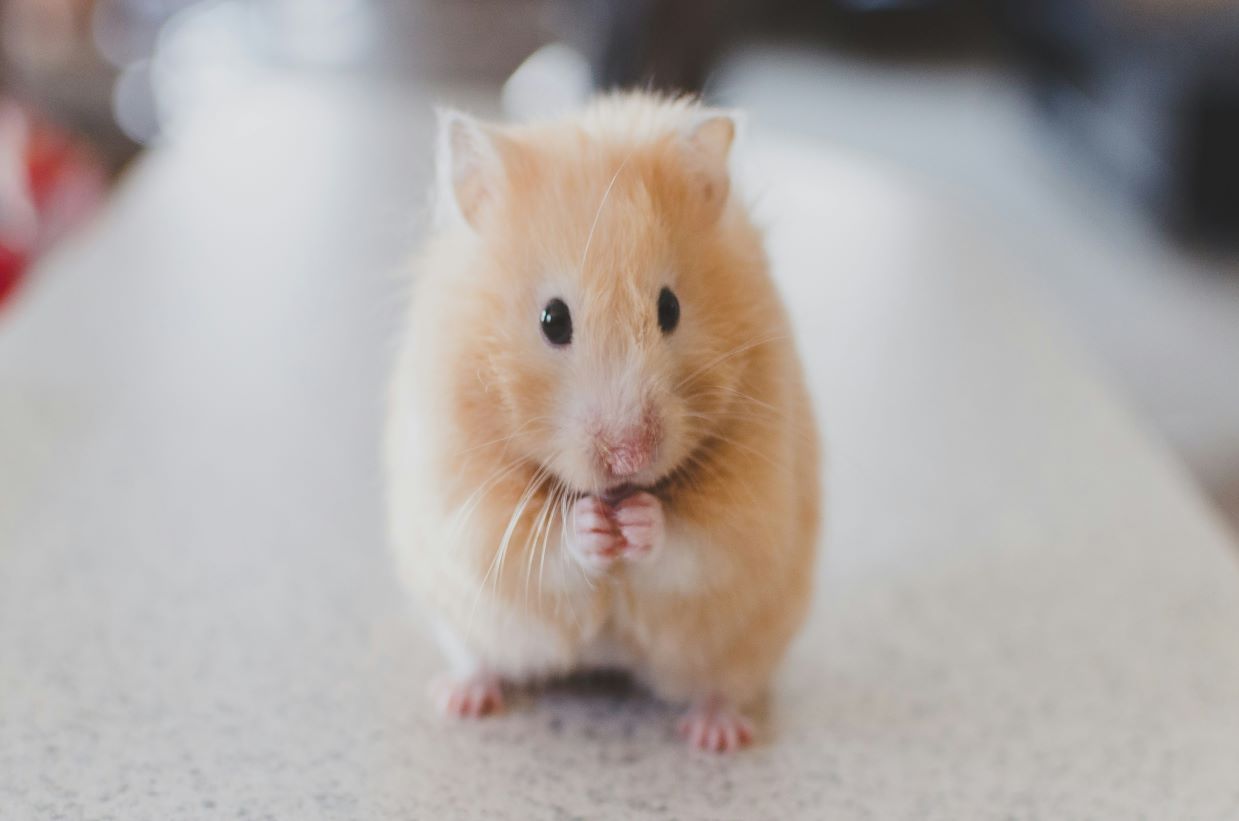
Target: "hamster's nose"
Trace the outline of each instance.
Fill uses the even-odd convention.
[[[606,465],[610,474],[615,477],[620,478],[630,477],[647,467],[651,460],[651,450],[639,442],[623,440],[620,443],[604,447],[604,456]]]
[[[615,435],[605,435],[599,438],[598,447],[599,455],[610,475],[617,478],[629,477],[648,467],[652,463],[661,435],[661,427],[656,420],[648,414],[641,424],[618,431]]]

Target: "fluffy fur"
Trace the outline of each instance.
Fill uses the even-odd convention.
[[[603,98],[575,119],[498,128],[445,114],[440,145],[440,225],[419,260],[406,333],[392,382],[387,446],[390,523],[403,579],[433,620],[458,678],[474,689],[449,691],[457,712],[484,712],[499,699],[493,682],[552,676],[594,663],[622,664],[664,698],[698,704],[698,723],[687,728],[700,746],[723,749],[745,741],[743,726],[700,719],[748,704],[761,693],[807,609],[819,515],[818,447],[812,416],[787,318],[769,275],[759,233],[730,187],[726,160],[735,128],[732,116],[687,101],[635,94]],[[659,514],[651,550],[593,564],[582,557],[580,508],[636,488]],[[598,459],[600,437],[635,426],[656,438],[645,464],[619,488]],[[538,315],[552,296],[568,303],[574,328],[572,344],[558,349],[542,338]],[[681,305],[681,323],[668,335],[658,328],[657,300],[662,287],[672,288]]]

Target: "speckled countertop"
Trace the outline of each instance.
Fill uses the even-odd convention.
[[[430,121],[425,100],[380,92],[261,83],[232,110],[145,158],[99,223],[50,259],[16,308],[0,318],[0,819],[54,819],[763,818],[1239,818],[1239,562],[1236,547],[1173,458],[1117,402],[1044,312],[1009,277],[1011,262],[939,199],[846,157],[755,130],[743,160],[760,187],[773,256],[796,319],[830,445],[828,544],[811,624],[795,645],[764,713],[761,746],[729,760],[691,754],[671,735],[672,710],[608,682],[577,684],[519,700],[510,714],[469,727],[444,723],[427,708],[422,689],[440,660],[409,618],[389,570],[381,526],[376,439],[400,283],[390,272],[415,239],[409,216],[425,188]]]

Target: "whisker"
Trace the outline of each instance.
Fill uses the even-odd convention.
[[[478,487],[458,510],[448,530],[446,541],[450,543],[459,538],[469,519],[487,493],[514,470],[524,464],[524,460],[518,459],[501,468]]]
[[[785,411],[769,403],[752,396],[745,392],[733,387],[723,386],[713,386],[697,393],[695,396],[704,396],[719,393],[724,393],[753,404],[764,409],[781,416],[785,416]]]
[[[582,254],[580,268],[584,269],[590,247],[601,215],[614,185],[620,174],[626,166],[635,151],[635,146],[627,154],[621,162],[605,189],[592,222]]]
[[[777,471],[781,472],[786,471],[790,472],[791,466],[787,464],[781,464],[777,462],[767,454],[757,448],[742,442],[715,432],[712,437],[718,441],[740,449],[753,455],[763,460]]]
[[[561,553],[566,548],[568,537],[567,521],[568,511],[568,490],[563,484],[559,483],[561,491],[559,499],[559,514],[561,522]],[[538,589],[540,599],[542,595],[543,577],[546,555],[546,547],[545,542],[539,560]]]
[[[691,373],[675,385],[676,390],[729,359],[761,345],[788,338],[786,334],[779,334],[760,338],[743,343],[719,355]]]
[[[459,451],[455,455],[459,457],[489,446],[507,442],[523,433],[527,427],[534,423],[546,421],[553,421],[551,417],[541,416],[529,419],[514,431],[506,436],[501,437],[474,445]]]
[[[546,467],[540,467],[532,483],[518,502],[506,528],[497,554],[498,562],[498,569],[492,582],[492,592],[497,593],[499,580],[503,573],[503,568],[512,538],[522,518],[529,503],[541,488],[548,473]]]
[[[548,510],[553,510],[553,501],[557,487],[552,485],[551,492],[546,495],[533,527],[527,537],[525,542],[526,562],[526,570],[524,586],[524,595],[526,607],[528,610],[529,592],[534,555],[537,551],[539,540],[544,530],[549,528],[549,521],[547,517]]]
[[[540,549],[538,549],[539,557],[539,582],[538,587],[539,605],[541,606],[543,598],[541,573],[551,536],[553,519],[560,509],[560,504],[566,491],[562,483],[556,478],[552,490],[552,498],[554,502],[551,515],[543,532]],[[531,566],[532,564],[532,553],[531,555]]]
[[[527,482],[524,490],[509,520],[504,536],[475,592],[470,612],[466,634],[470,633],[479,602],[483,591],[492,574],[495,573],[495,585],[493,589],[497,592],[498,580],[499,576],[502,572],[502,561],[512,534],[529,500],[540,485],[545,471],[545,467],[540,467],[530,478]]]

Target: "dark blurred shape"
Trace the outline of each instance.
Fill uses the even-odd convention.
[[[1214,0],[1100,2],[1077,0],[1047,0],[1034,4],[1006,0],[998,5],[999,17],[1030,74],[1037,97],[1048,115],[1080,140],[1085,149],[1124,183],[1167,225],[1187,238],[1230,243],[1239,238],[1239,61],[1239,7]]]
[[[918,66],[928,61],[965,60],[1012,65],[1022,72],[1047,119],[1169,228],[1186,238],[1229,244],[1239,237],[1239,4],[1234,0],[225,0],[0,0],[0,82],[15,97],[76,133],[87,136],[110,167],[117,168],[143,143],[154,140],[249,85],[262,71],[275,67],[379,70],[421,83],[499,82],[546,44],[565,40],[586,57],[595,88],[640,87],[707,93],[713,69],[731,46],[763,37],[843,51],[866,60]]]
[[[111,169],[117,168],[131,156],[136,147],[119,130],[112,116],[110,99],[117,70],[93,46],[93,20],[98,2],[94,0],[0,0],[0,85],[31,109],[77,134],[86,136]]]
[[[591,22],[597,31],[594,69],[595,84],[601,88],[647,86],[693,91],[702,89],[725,42],[735,29],[747,9],[741,0],[632,0],[626,2],[591,0]]]
[[[1231,0],[817,0],[781,0],[777,2],[682,0],[595,0],[585,6],[595,83],[602,88],[637,85],[684,91],[705,91],[712,66],[730,45],[774,32],[890,60],[950,56],[1008,60],[1024,71],[1044,112],[1169,228],[1185,238],[1229,245],[1239,238],[1239,6]]]
[[[596,84],[601,88],[644,86],[697,93],[706,88],[711,70],[724,52],[738,42],[763,37],[828,44],[831,48],[860,49],[882,56],[902,59],[969,50],[987,38],[978,22],[979,0],[720,0],[592,0],[583,7],[588,11],[581,27],[590,32],[583,46],[591,49]]]

